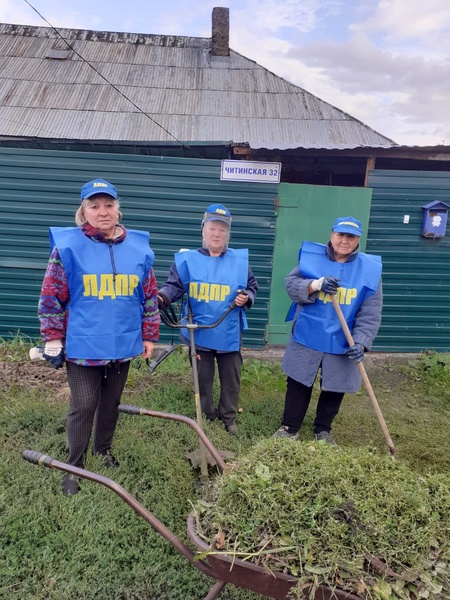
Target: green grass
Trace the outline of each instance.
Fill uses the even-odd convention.
[[[64,498],[61,494],[62,472],[28,464],[20,455],[27,448],[46,453],[61,461],[66,459],[65,422],[68,403],[51,382],[54,372],[43,363],[29,363],[27,355],[31,342],[19,338],[11,342],[0,342],[0,365],[13,362],[24,373],[23,381],[0,375],[0,548],[0,598],[44,600],[94,599],[99,600],[197,600],[205,597],[213,582],[191,565],[125,503],[110,490],[88,481],[82,481],[82,491],[74,497]],[[109,471],[94,457],[88,456],[87,469],[112,477],[158,518],[176,535],[186,541],[186,517],[195,503],[204,493],[198,484],[199,475],[186,459],[186,454],[198,448],[197,438],[185,424],[126,414],[120,416],[113,450],[121,464],[119,470]],[[367,360],[367,370],[400,459],[419,473],[449,473],[448,433],[450,422],[450,376],[448,355],[425,355],[415,362],[372,364]],[[283,408],[285,381],[279,365],[246,359],[243,369],[238,437],[229,436],[218,423],[205,424],[205,430],[217,448],[242,456],[259,440],[269,437],[278,428]],[[161,411],[179,413],[195,418],[192,377],[186,352],[174,352],[150,377],[144,361],[138,360],[133,365],[123,402]],[[340,445],[371,447],[382,453],[388,450],[367,393],[363,390],[357,394],[347,396],[332,432]],[[228,585],[220,596],[220,600],[257,600],[258,595]],[[301,440],[311,439],[315,399],[301,430]],[[29,364],[44,374],[40,384],[26,375]]]

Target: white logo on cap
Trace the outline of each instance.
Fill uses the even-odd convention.
[[[344,221],[342,222],[340,222],[339,221],[338,226],[345,225],[350,225],[355,227],[358,228],[358,225],[352,222]]]

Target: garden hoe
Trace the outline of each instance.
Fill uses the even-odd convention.
[[[396,451],[392,440],[388,431],[387,426],[376,398],[372,387],[362,362],[358,362],[357,365],[363,381],[372,403],[379,422],[382,429],[385,440],[389,448],[391,455],[396,459]],[[341,309],[337,299],[335,295],[331,295],[331,300],[339,320],[349,346],[354,346],[355,343],[347,323]]]

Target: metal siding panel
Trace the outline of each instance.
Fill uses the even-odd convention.
[[[0,148],[0,293],[3,301],[0,310],[0,337],[11,338],[18,330],[25,335],[39,338],[39,325],[36,312],[39,294],[49,254],[48,226],[74,226],[74,215],[78,205],[80,188],[85,181],[98,177],[112,181],[119,189],[125,227],[151,231],[151,244],[156,254],[155,271],[159,285],[166,279],[175,252],[182,247],[195,248],[201,245],[201,220],[203,212],[211,202],[224,203],[233,214],[231,248],[249,248],[251,265],[260,287],[255,305],[248,314],[249,329],[243,336],[244,346],[263,347],[267,320],[273,257],[276,185],[220,181],[220,160],[136,156],[130,155]],[[161,341],[169,342],[172,338],[172,332],[163,324]]]
[[[446,172],[382,171],[375,170],[370,172],[369,187],[373,188],[371,215],[367,246],[367,252],[381,255],[383,259],[383,281],[384,299],[382,324],[373,348],[378,351],[401,352],[418,352],[430,349],[442,352],[450,352],[450,232],[447,227],[447,237],[437,240],[422,238],[423,205],[436,199],[449,203],[450,193],[450,174]],[[402,223],[405,214],[410,216],[409,224]]]

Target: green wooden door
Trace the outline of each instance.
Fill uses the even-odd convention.
[[[303,240],[325,243],[330,239],[331,226],[337,217],[351,215],[362,221],[364,234],[360,240],[363,251],[366,243],[372,192],[369,188],[353,188],[290,184],[282,183],[279,188],[273,270],[270,297],[269,322],[266,337],[269,344],[284,345],[288,342],[291,324],[284,321],[291,302],[284,288],[284,278],[294,268],[298,261],[298,251]]]

